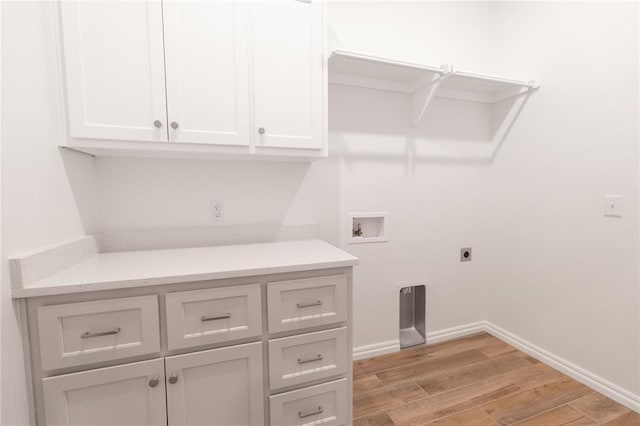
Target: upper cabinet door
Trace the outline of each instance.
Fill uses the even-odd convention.
[[[254,343],[167,357],[166,361],[168,426],[199,425],[213,424],[229,426],[264,425],[262,357],[262,343]]]
[[[61,1],[61,10],[70,128],[72,137],[142,141],[167,141],[166,110],[162,16],[162,8],[159,0],[139,1]]]
[[[321,0],[275,0],[252,2],[253,44],[253,75],[254,87],[256,147],[296,148],[301,149],[322,149],[324,133],[323,102],[323,8]]]
[[[169,0],[164,2],[164,14],[166,53],[167,92],[170,142],[230,145],[250,145],[248,54],[249,6],[248,2],[235,0],[201,1],[187,1]]]

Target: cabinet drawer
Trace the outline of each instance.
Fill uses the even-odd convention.
[[[347,321],[347,277],[343,275],[332,276],[298,280],[267,283],[269,332],[273,333]]]
[[[261,311],[261,293],[260,284],[245,285],[172,293],[166,294],[168,347],[172,350],[262,335]]]
[[[56,305],[42,306],[37,308],[37,314],[41,360],[43,370],[62,368],[159,352],[159,321],[157,295],[145,296]]]
[[[281,394],[270,397],[270,413],[271,425],[295,425],[322,424],[323,426],[348,424],[347,378],[336,381]]]
[[[347,328],[343,327],[338,329],[317,332],[296,336],[272,340],[269,343],[269,363],[270,385],[272,390],[347,373],[348,364],[347,347]]]

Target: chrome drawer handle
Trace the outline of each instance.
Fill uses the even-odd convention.
[[[312,362],[323,360],[323,356],[322,354],[318,354],[315,356],[310,358],[304,359],[298,358],[297,360],[298,364],[304,364]]]
[[[231,314],[229,313],[225,313],[224,315],[214,316],[210,317],[204,316],[201,317],[201,321],[204,322],[218,320],[223,319],[227,319],[231,317]]]
[[[100,332],[95,332],[93,333],[89,332],[85,332],[81,335],[81,339],[91,338],[96,337],[111,335],[115,335],[120,333],[121,329],[122,328],[118,327],[114,329],[115,330]]]
[[[308,303],[297,303],[297,308],[305,308],[309,307],[318,306],[322,305],[322,301],[318,300],[316,300],[316,301]]]
[[[298,414],[299,418],[304,418],[323,413],[324,411],[323,407],[322,406],[318,406],[318,408],[313,410],[314,411],[309,411],[305,413],[304,411],[299,411]]]

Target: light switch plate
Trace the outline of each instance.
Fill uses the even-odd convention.
[[[622,217],[622,195],[613,195],[609,194],[604,196],[604,216],[611,217]]]

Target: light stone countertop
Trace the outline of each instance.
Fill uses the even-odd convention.
[[[186,282],[324,269],[354,266],[358,264],[357,258],[321,240],[302,240],[268,243],[160,250],[103,253],[96,254],[56,273],[20,288],[13,288],[12,293],[13,298],[21,298],[126,288],[130,288]]]

